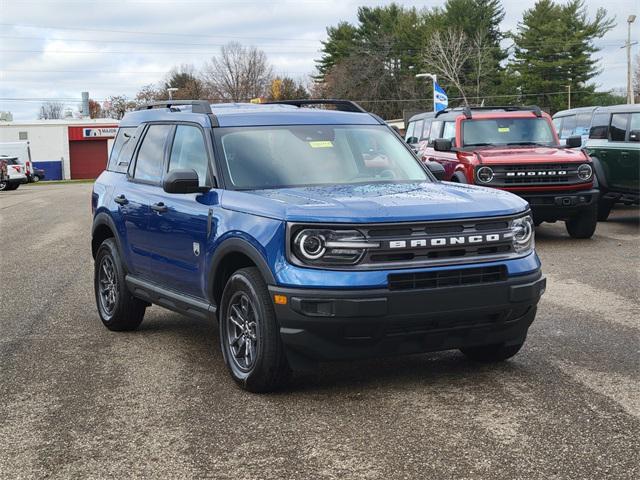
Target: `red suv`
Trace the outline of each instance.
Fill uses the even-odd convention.
[[[584,151],[570,149],[581,144],[580,136],[566,139],[566,146],[561,146],[550,116],[536,107],[513,107],[509,106],[454,109],[415,115],[410,119],[407,127],[406,140],[424,161],[436,161],[444,166],[446,180],[498,188],[517,194],[529,202],[536,224],[564,220],[569,234],[575,238],[591,238],[597,224],[597,205],[598,195],[591,160]]]

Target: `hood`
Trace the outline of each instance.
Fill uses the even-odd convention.
[[[236,191],[225,191],[221,201],[224,208],[290,221],[310,222],[363,223],[441,220],[508,215],[522,212],[528,208],[528,203],[516,195],[496,189],[444,182],[436,183],[382,184],[326,186],[260,190],[248,192]]]
[[[588,160],[585,154],[579,150],[568,149],[552,147],[515,147],[501,148],[479,149],[474,152],[479,156],[481,164],[488,164],[538,163],[579,162],[583,162]]]

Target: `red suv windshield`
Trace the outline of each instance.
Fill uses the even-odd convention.
[[[495,118],[491,119],[475,119],[462,121],[462,146],[504,145],[524,145],[537,144],[550,145],[555,144],[555,139],[549,122],[543,118]]]

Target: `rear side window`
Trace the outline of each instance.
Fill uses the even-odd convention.
[[[608,134],[609,121],[610,113],[597,113],[593,115],[593,117],[589,134],[589,139],[608,139]]]
[[[442,138],[451,140],[453,145],[455,144],[455,137],[456,133],[455,128],[455,122],[451,121],[449,123],[449,121],[444,123],[444,130],[443,128]]]
[[[431,126],[432,122],[428,120],[426,120],[424,125],[423,132],[421,138],[422,139],[428,139],[430,134]]]
[[[158,183],[162,176],[165,142],[169,133],[172,129],[172,125],[151,125],[148,129],[138,153],[135,167],[134,178],[143,181]]]
[[[207,182],[208,158],[203,136],[201,130],[195,126],[183,125],[178,125],[176,131],[171,151],[169,163],[169,171],[177,169],[192,169],[197,172],[200,186],[205,186]]]
[[[584,135],[588,134],[592,116],[592,112],[585,112],[577,115],[576,118],[576,126],[574,130],[574,135]]]
[[[430,140],[434,140],[440,138],[441,138],[441,134],[443,122],[441,121],[433,121],[431,125],[431,127],[429,137]]]
[[[410,122],[408,125],[405,135],[405,141],[409,142],[409,141],[413,136],[415,128],[415,122]]]
[[[625,113],[623,114],[613,114],[611,120],[609,131],[611,141],[625,141],[626,137],[626,132],[629,114]]]
[[[632,113],[631,118],[629,132],[629,141],[636,142],[640,142],[640,113]]]
[[[134,135],[136,128],[134,127],[123,127],[119,129],[113,144],[108,163],[107,170],[120,173],[126,173],[131,156],[133,144],[135,144]],[[128,150],[128,157],[126,153]]]

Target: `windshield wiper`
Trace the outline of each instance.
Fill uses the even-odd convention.
[[[551,145],[543,143],[537,142],[528,142],[524,141],[526,142],[513,142],[507,143],[504,145],[511,146],[515,146],[519,145],[526,146],[532,145],[533,146],[538,146],[547,147]]]

